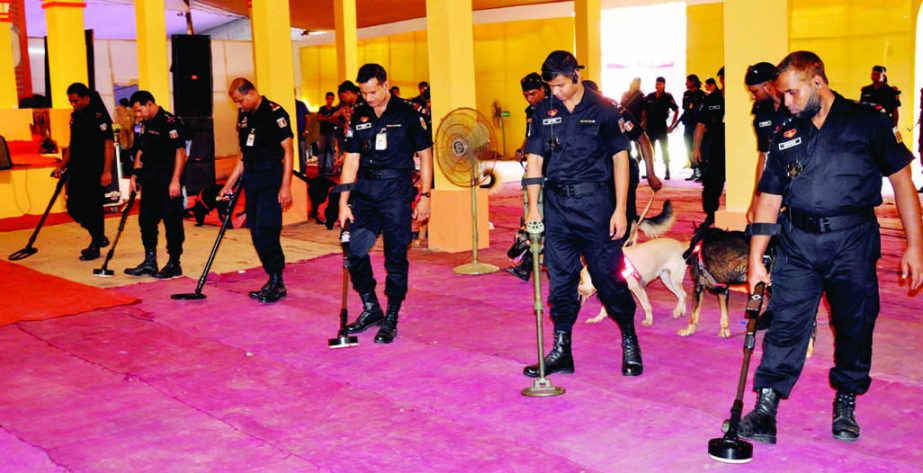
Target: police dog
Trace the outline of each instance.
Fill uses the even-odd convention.
[[[623,247],[626,268],[623,274],[630,290],[638,300],[645,314],[642,325],[649,326],[653,323],[652,309],[645,289],[646,285],[658,278],[677,298],[677,303],[672,313],[675,319],[686,314],[686,294],[683,288],[683,281],[687,267],[682,255],[687,245],[674,239],[657,237],[669,231],[676,219],[669,200],[664,203],[664,208],[660,215],[641,221],[638,225],[641,232],[654,239],[643,243]],[[582,304],[596,291],[592,283],[585,265],[578,288]],[[586,323],[598,323],[607,316],[605,309],[601,308],[600,312]]]

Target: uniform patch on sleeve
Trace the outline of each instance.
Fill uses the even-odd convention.
[[[100,130],[104,132],[108,130],[108,125],[105,123],[101,123],[99,126]]]
[[[896,125],[892,130],[896,139],[897,143],[902,143],[902,137],[900,133],[899,129]]]
[[[629,121],[625,121],[623,126],[624,132],[630,132],[633,130],[634,126],[633,122]]]
[[[345,136],[347,138],[352,138],[354,133],[352,127],[351,127],[347,129]]]
[[[178,137],[178,133],[177,130],[170,130],[169,133],[170,138],[175,139],[179,138]]]
[[[276,120],[276,121],[280,128],[284,128],[287,127],[287,122],[285,118],[283,117],[281,117]]]
[[[424,117],[420,116],[419,118],[421,126],[423,130],[428,130],[427,125],[425,120]]]

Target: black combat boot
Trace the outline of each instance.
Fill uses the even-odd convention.
[[[271,274],[268,282],[268,286],[258,298],[258,302],[270,303],[274,303],[287,295],[287,292],[281,273]]]
[[[346,326],[346,330],[348,334],[357,334],[365,331],[370,327],[381,324],[384,316],[375,293],[372,291],[368,293],[360,294],[364,309],[355,321]]]
[[[738,433],[743,438],[770,444],[776,444],[776,418],[779,402],[781,397],[779,393],[771,388],[763,388],[758,391],[758,397],[754,409],[741,420]],[[727,431],[727,426],[728,422],[726,421],[723,430]]]
[[[375,343],[388,344],[392,342],[396,338],[397,334],[398,315],[401,305],[400,303],[393,303],[389,302],[387,312],[375,337]]]
[[[171,256],[166,265],[159,271],[152,276],[158,279],[169,279],[179,277],[183,275],[182,269],[179,258]]]
[[[518,265],[507,267],[506,271],[524,281],[528,282],[533,270],[533,259],[531,253],[526,253],[522,258]]]
[[[571,331],[555,331],[554,336],[554,345],[551,352],[544,357],[545,373],[547,375],[558,372],[565,373],[574,373],[574,363],[571,348]],[[526,366],[523,370],[523,374],[529,377],[535,378],[539,377],[539,368],[538,364]]]
[[[622,372],[623,376],[640,376],[643,372],[643,365],[639,343],[635,330],[633,318],[617,322],[622,334]]]
[[[858,441],[860,434],[860,427],[855,418],[856,395],[838,392],[833,403],[833,420],[832,427],[833,437],[838,440],[850,442]]]
[[[251,291],[248,293],[250,298],[259,299],[267,290],[270,287],[272,279],[271,280],[271,276],[264,285],[258,290]]]
[[[81,255],[78,259],[82,261],[87,261],[94,260],[100,257],[100,246],[97,241],[93,240],[87,248],[81,250]]]
[[[126,268],[123,273],[134,276],[141,276],[146,275],[153,276],[158,273],[158,269],[155,249],[145,249],[145,260],[137,266],[132,268]]]

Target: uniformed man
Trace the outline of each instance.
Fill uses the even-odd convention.
[[[775,88],[774,76],[775,66],[767,62],[761,62],[748,67],[745,77],[745,82],[751,97],[754,103],[751,112],[754,118],[753,127],[757,139],[758,157],[755,181],[758,185],[764,169],[770,141],[783,124],[791,115],[788,108],[784,106],[782,94]],[[759,193],[755,188],[747,214],[747,221],[752,223]]]
[[[684,127],[684,141],[688,156],[689,165],[693,170],[693,174],[684,180],[701,180],[701,171],[699,165],[693,162],[692,155],[695,129],[697,122],[698,114],[705,97],[705,93],[701,89],[701,82],[699,78],[696,74],[689,74],[686,80],[686,90],[683,95],[682,106],[683,110],[680,120]]]
[[[628,110],[636,117],[641,117],[643,109],[645,96],[640,89],[641,83],[641,79],[637,77],[631,81],[628,91],[627,90],[622,96],[620,102],[621,106]]]
[[[336,111],[334,115],[338,121],[337,127],[338,155],[334,167],[338,166],[344,152],[344,145],[345,135],[353,112],[356,106],[360,104],[362,100],[359,94],[359,89],[351,80],[345,80],[338,87],[338,92],[339,102]]]
[[[386,70],[378,64],[364,64],[358,72],[357,82],[365,102],[357,107],[352,116],[345,143],[345,160],[341,178],[339,223],[344,227],[347,221],[352,222],[350,246],[349,269],[352,282],[363,303],[364,310],[355,321],[347,326],[347,331],[353,334],[362,332],[372,326],[381,325],[375,338],[375,343],[391,343],[396,336],[399,311],[408,289],[408,267],[407,253],[412,235],[412,218],[422,223],[429,219],[430,211],[430,193],[433,176],[432,136],[424,118],[406,101],[391,96]],[[373,275],[369,252],[379,234],[383,234],[386,277],[385,292],[388,299],[387,313],[383,313],[375,292],[376,282]],[[417,191],[413,184],[414,152],[421,156],[421,198],[413,210],[411,206]]]
[[[710,77],[706,79],[704,87],[704,92],[706,95],[710,95],[712,93],[717,89],[717,85],[715,79]]]
[[[899,88],[888,84],[887,69],[883,66],[877,65],[872,68],[871,76],[872,84],[862,87],[861,92],[860,101],[877,105],[892,119],[894,126],[898,126],[899,118],[899,109],[901,105],[900,96],[901,92]]]
[[[126,274],[137,276],[148,275],[163,279],[182,276],[180,258],[183,251],[184,231],[183,223],[184,209],[182,197],[181,178],[186,159],[185,141],[180,120],[155,103],[153,95],[149,91],[139,90],[132,94],[130,101],[136,116],[141,120],[140,131],[136,137],[136,154],[131,181],[131,191],[142,191],[139,215],[139,222],[145,254],[145,260],[136,267],[124,269]],[[164,223],[169,259],[167,264],[158,271],[157,262],[158,226],[162,219]]]
[[[912,291],[923,283],[923,239],[920,205],[911,180],[910,162],[913,158],[888,116],[868,106],[847,100],[829,88],[822,60],[812,52],[800,51],[789,54],[776,68],[776,86],[794,117],[785,123],[771,142],[766,169],[759,184],[760,196],[752,232],[748,280],[751,290],[758,282],[773,283],[773,293],[768,307],[773,319],[763,341],[763,354],[752,383],[759,396],[755,408],[740,422],[741,437],[774,444],[776,439],[776,415],[780,398],[787,398],[801,372],[818,304],[824,292],[829,305],[835,336],[834,366],[828,380],[837,393],[833,405],[832,434],[837,440],[856,441],[861,435],[855,416],[856,397],[869,389],[873,330],[880,306],[876,264],[881,254],[879,228],[873,208],[881,204],[882,175],[890,177],[908,245],[900,263]],[[782,207],[787,209],[781,218],[781,234],[771,278],[761,260]]]
[[[234,78],[229,87],[229,97],[239,108],[237,124],[238,141],[241,152],[241,157],[228,179],[220,195],[227,195],[241,177],[246,199],[247,222],[255,248],[268,279],[261,289],[249,292],[249,296],[262,302],[273,303],[286,296],[287,292],[282,276],[285,262],[280,240],[282,225],[282,212],[292,205],[291,183],[294,151],[292,130],[289,115],[282,107],[261,95],[250,81],[244,78]]]
[[[105,188],[113,181],[111,172],[114,153],[114,143],[111,119],[101,101],[94,99],[94,93],[83,83],[73,83],[67,88],[68,99],[74,110],[71,115],[70,130],[70,146],[64,150],[62,161],[54,173],[57,177],[61,177],[65,169],[68,173],[67,194],[67,213],[90,234],[91,240],[89,246],[81,251],[80,261],[94,260],[100,256],[100,248],[108,246],[109,242],[104,233],[104,218],[103,209]]]
[[[622,375],[639,376],[643,370],[640,348],[634,328],[635,303],[621,274],[620,267],[623,263],[621,246],[628,228],[627,213],[629,186],[628,140],[622,131],[619,112],[609,100],[599,94],[588,92],[580,80],[580,67],[572,53],[554,50],[542,64],[542,77],[549,84],[553,97],[537,105],[526,146],[528,160],[527,177],[524,181],[528,191],[529,207],[527,221],[545,221],[545,258],[550,280],[549,307],[554,326],[554,347],[544,359],[546,373],[575,371],[571,347],[571,334],[579,309],[577,287],[582,266],[581,255],[585,258],[590,275],[607,312],[617,322],[622,334]],[[537,203],[542,182],[544,182],[544,216],[540,213]],[[524,375],[538,377],[538,365],[524,367]]]
[[[708,95],[703,102],[696,127],[693,146],[693,160],[697,163],[703,162],[702,147],[703,141],[708,140],[708,155],[704,158],[707,164],[703,184],[702,199],[703,209],[706,214],[706,221],[702,224],[707,226],[714,222],[716,212],[720,204],[720,197],[723,191],[725,182],[724,109],[724,69],[722,66],[717,75],[721,83],[721,87]]]
[[[321,106],[318,111],[318,121],[320,121],[318,143],[318,171],[321,176],[328,176],[334,174],[334,164],[336,157],[336,136],[341,128],[341,122],[335,115],[339,108],[333,105],[335,97],[332,91],[325,94],[325,105]],[[316,208],[311,211],[316,213]]]
[[[522,78],[520,82],[523,96],[529,105],[525,108],[526,124],[526,130],[530,129],[535,106],[549,95],[546,91],[547,86],[538,73],[532,72]],[[513,247],[508,254],[511,258],[518,257],[522,251],[519,264],[510,267],[505,270],[526,282],[530,279],[533,268],[533,262],[527,239],[521,239],[518,235]],[[517,235],[525,234],[525,221],[521,218],[520,225],[520,230]],[[525,137],[518,153],[521,154],[527,145]]]
[[[662,157],[666,170],[665,179],[670,181],[670,163],[668,134],[674,130],[679,118],[678,106],[670,93],[665,91],[665,77],[656,77],[655,91],[647,95],[644,100],[641,119],[645,132],[654,145],[659,143]],[[672,109],[673,115],[671,125],[667,125],[667,120]]]

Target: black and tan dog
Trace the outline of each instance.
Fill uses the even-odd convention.
[[[728,316],[728,300],[731,289],[746,291],[746,283],[749,252],[749,242],[744,232],[736,231],[727,231],[703,225],[695,228],[695,232],[689,247],[683,255],[690,268],[694,286],[693,297],[693,305],[688,327],[677,331],[680,336],[689,336],[697,330],[705,291],[717,294],[721,314],[719,336],[725,338],[730,336]]]

